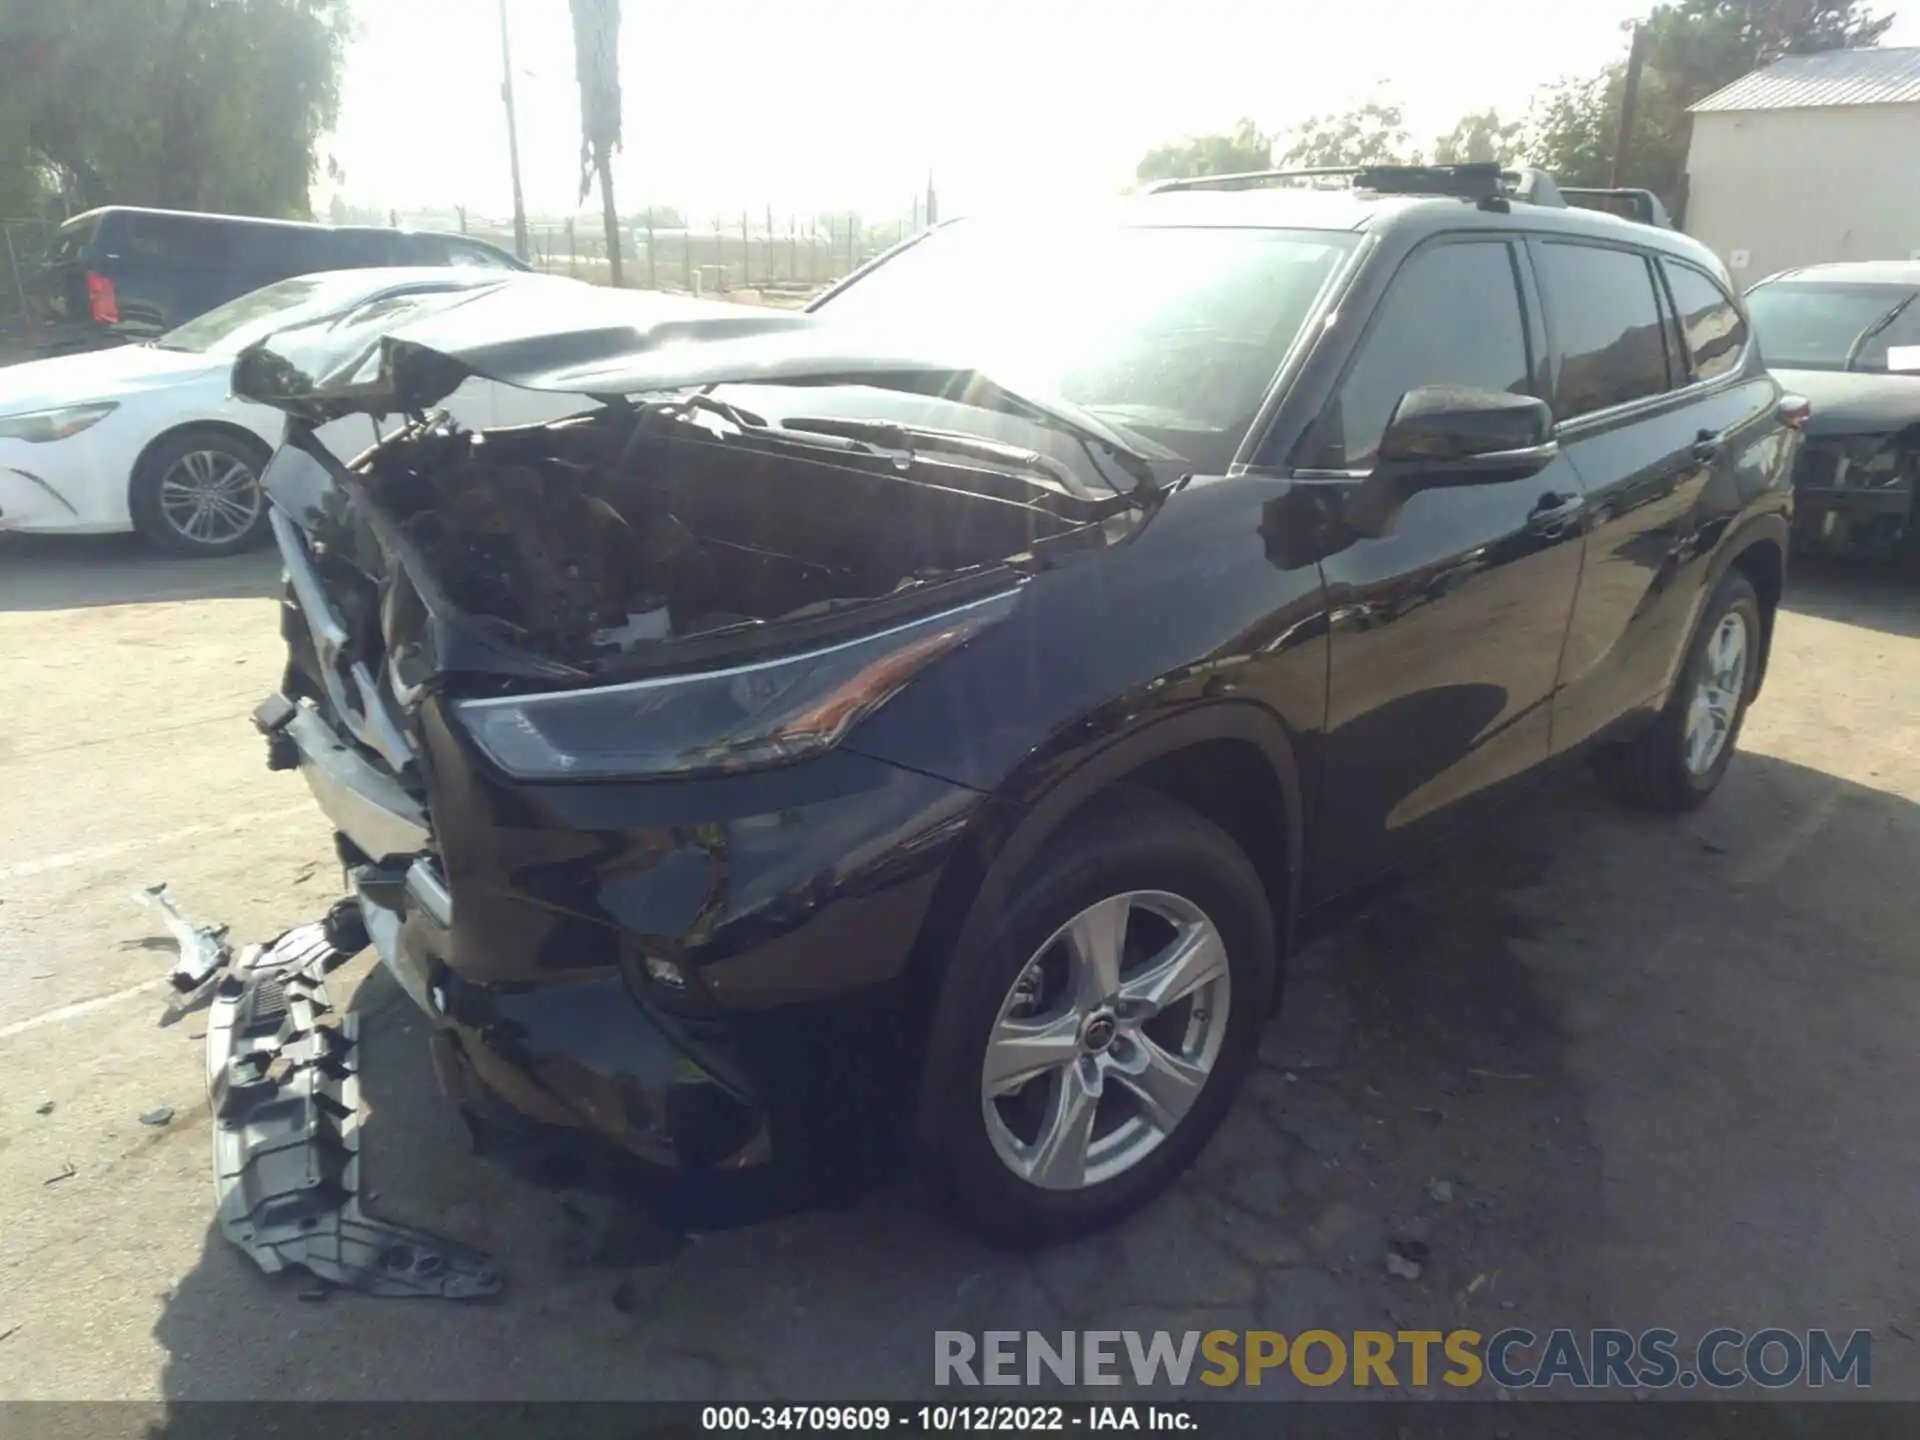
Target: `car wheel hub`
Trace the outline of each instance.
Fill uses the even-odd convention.
[[[1179,1128],[1208,1081],[1224,1041],[1230,1008],[1230,977],[1225,945],[1216,926],[1194,902],[1166,891],[1133,891],[1103,899],[1069,920],[1032,955],[1010,989],[988,1039],[981,1077],[981,1107],[994,1152],[1013,1173],[1043,1189],[1074,1190],[1101,1183],[1132,1169]]]
[[[260,514],[262,500],[254,468],[238,456],[219,450],[200,450],[181,455],[160,480],[159,495],[161,515],[169,527],[184,538],[198,545],[218,545],[234,541],[249,531]]]
[[[1746,619],[1739,611],[1729,611],[1716,626],[1703,653],[1699,676],[1688,707],[1684,739],[1684,759],[1689,772],[1698,777],[1709,772],[1725,750],[1744,695],[1750,647]]]

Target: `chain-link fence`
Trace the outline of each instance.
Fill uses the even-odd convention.
[[[31,346],[35,320],[32,303],[37,275],[43,263],[55,227],[42,220],[0,218],[0,297],[0,364],[23,356]]]
[[[799,303],[917,231],[917,220],[872,226],[853,218],[820,221],[764,214],[689,226],[675,215],[670,223],[652,223],[648,216],[624,220],[621,235],[624,284],[629,288],[659,289],[779,303]],[[605,284],[609,275],[604,227],[576,218],[570,221],[533,220],[528,224],[529,262],[542,271]],[[469,219],[467,232],[512,249],[511,224]]]

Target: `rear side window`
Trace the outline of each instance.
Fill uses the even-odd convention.
[[[209,267],[227,265],[230,259],[230,227],[219,222],[196,217],[153,214],[133,214],[125,217],[125,227],[116,248],[125,257],[168,266]]]
[[[1661,261],[1678,315],[1696,379],[1707,380],[1732,372],[1746,346],[1747,328],[1731,298],[1705,273],[1674,261]]]
[[[1365,470],[1375,462],[1385,427],[1406,391],[1423,386],[1446,385],[1528,394],[1530,372],[1523,319],[1511,249],[1503,240],[1433,245],[1416,253],[1395,278],[1332,405],[1321,418],[1303,463],[1310,468]]]
[[[1661,393],[1670,387],[1669,356],[1662,316],[1647,259],[1636,252],[1563,242],[1541,244],[1544,286],[1553,335],[1556,382],[1553,401],[1556,417],[1562,421]]]

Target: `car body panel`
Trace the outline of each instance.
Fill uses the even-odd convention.
[[[1553,394],[1551,310],[1527,253],[1527,236],[1573,237],[1687,260],[1728,285],[1718,262],[1686,237],[1602,215],[1393,198],[1172,195],[1128,208],[1133,224],[1338,223],[1369,232],[1286,358],[1228,472],[1168,476],[1116,506],[1102,544],[1062,550],[1028,566],[1005,615],[932,663],[822,755],[734,776],[530,782],[506,776],[468,735],[453,703],[481,680],[442,669],[403,705],[408,737],[379,762],[428,821],[421,855],[374,855],[352,835],[405,834],[333,797],[383,957],[432,1017],[455,1093],[472,1114],[596,1140],[642,1170],[646,1185],[691,1194],[696,1224],[738,1215],[699,1187],[753,1176],[790,1200],[862,1173],[891,1154],[907,1119],[920,1042],[964,926],[1010,897],[1068,815],[1113,783],[1172,784],[1170,762],[1199,753],[1239,792],[1217,817],[1261,864],[1283,934],[1309,909],[1380,874],[1591,741],[1629,735],[1670,690],[1701,607],[1726,567],[1784,538],[1794,437],[1777,413],[1781,391],[1750,352],[1735,375],[1560,427],[1554,451],[1526,478],[1416,491],[1388,527],[1360,534],[1346,504],[1366,475],[1308,469],[1299,458],[1402,266],[1428,244],[1493,244],[1508,251],[1528,357],[1520,389]],[[248,390],[310,420],[421,401],[472,375],[599,393],[710,384],[928,387],[947,413],[1031,404],[946,361],[869,348],[829,322],[740,320],[688,302],[546,317],[496,294],[418,308],[403,324],[278,337],[255,350]],[[291,599],[283,623],[293,657],[283,693],[298,705],[302,755],[328,744],[309,619]],[[295,526],[334,504],[268,488]],[[490,670],[484,683],[509,693],[538,679]]]

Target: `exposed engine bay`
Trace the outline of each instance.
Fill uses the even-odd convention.
[[[832,614],[1020,564],[1036,564],[1061,545],[1107,541],[1099,522],[1133,508],[1125,495],[1087,496],[1060,482],[1058,464],[1033,456],[1032,474],[941,454],[937,435],[899,447],[727,421],[698,407],[661,405],[602,411],[549,425],[471,433],[442,418],[415,425],[381,445],[359,464],[369,491],[453,607],[500,638],[548,658],[587,667],[652,643]]]

